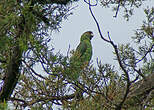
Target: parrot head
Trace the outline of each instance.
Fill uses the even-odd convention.
[[[93,36],[93,32],[89,31],[86,31],[88,32],[83,33],[81,37],[80,41],[87,40],[91,40],[92,39],[94,35]]]

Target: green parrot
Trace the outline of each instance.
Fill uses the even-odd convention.
[[[92,49],[91,40],[93,37],[94,36],[92,32],[90,31],[86,31],[88,32],[83,33],[80,39],[80,43],[76,49],[76,50],[73,54],[73,55],[70,60],[70,63],[80,64],[80,66],[85,64],[89,64],[90,61],[92,56]]]
[[[92,32],[90,31],[86,31],[88,32],[83,33],[80,39],[80,44],[77,46],[76,51],[75,50],[72,54],[72,57],[70,59],[70,72],[71,74],[69,75],[75,83],[79,86],[80,86],[79,83],[76,82],[80,80],[81,79],[78,79],[81,74],[83,70],[89,63],[91,59],[92,55],[92,49],[91,40],[93,37],[94,36]],[[79,99],[83,99],[83,94],[84,92],[78,88],[76,86],[75,88],[76,90],[75,95],[76,93],[76,97],[79,101]]]
[[[80,39],[80,44],[77,46],[76,51],[74,51],[71,58],[70,57],[70,62],[71,72],[75,73],[74,75],[75,79],[79,77],[79,74],[81,70],[83,70],[84,67],[89,64],[90,61],[92,56],[92,49],[91,40],[93,37],[94,36],[92,32],[90,31],[86,31],[88,32],[83,33]]]

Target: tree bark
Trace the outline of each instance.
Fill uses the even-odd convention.
[[[14,47],[13,51],[13,55],[11,56],[9,57],[11,57],[9,63],[8,62],[7,73],[5,75],[4,84],[1,91],[0,96],[0,101],[5,101],[3,100],[7,101],[10,97],[18,81],[19,75],[20,77],[20,72],[19,68],[21,63],[21,55],[19,47],[19,45],[15,46],[17,47]]]

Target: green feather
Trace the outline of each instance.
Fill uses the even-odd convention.
[[[81,42],[78,46],[76,50],[77,51],[79,52],[81,56],[80,57],[83,55],[85,54],[83,53],[85,53],[87,48],[87,44],[85,42]]]

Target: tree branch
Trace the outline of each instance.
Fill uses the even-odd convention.
[[[154,46],[154,43],[151,47],[150,49],[149,47],[149,49],[141,59],[136,62],[136,64],[140,62],[146,57],[149,52],[151,52]]]
[[[46,79],[46,78],[39,74],[38,74],[33,70],[35,69],[33,69],[24,61],[23,61],[26,66],[37,76],[40,78],[45,79]]]
[[[72,99],[76,96],[75,92],[74,94],[62,96],[53,96],[45,97],[41,97],[38,99],[30,101],[26,101],[24,100],[11,97],[10,100],[11,101],[13,101],[22,102],[24,107],[32,105],[36,103],[43,102],[41,101],[47,102],[48,101],[52,101],[52,102],[56,100],[60,100],[60,101]]]

